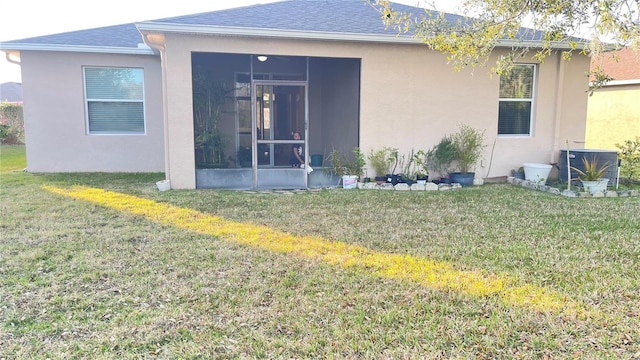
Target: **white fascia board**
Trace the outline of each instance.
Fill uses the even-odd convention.
[[[146,46],[137,48],[111,47],[91,46],[69,45],[41,44],[14,43],[9,45],[0,44],[0,50],[35,51],[67,52],[99,53],[120,54],[147,55],[155,55],[152,49]]]
[[[640,85],[640,79],[631,79],[627,80],[613,80],[606,83],[603,87],[615,86],[630,85]]]
[[[533,48],[542,48],[545,46],[550,45],[550,49],[565,50],[571,50],[572,48],[569,42],[551,42],[546,45],[544,41],[536,40],[502,40],[498,42],[498,47],[520,48],[524,47]],[[587,43],[580,42],[576,42],[575,50],[582,50],[588,47]]]
[[[189,34],[203,34],[227,36],[261,37],[266,38],[279,38],[321,40],[352,41],[369,42],[402,43],[419,44],[419,40],[409,36],[376,34],[341,33],[335,32],[303,31],[298,31],[275,29],[268,29],[199,25],[185,25],[149,22],[135,23],[140,32],[146,32],[180,33]]]
[[[225,36],[235,36],[256,37],[322,40],[367,42],[388,43],[421,44],[420,40],[414,37],[400,34],[396,35],[329,32],[309,31],[298,31],[277,29],[233,27],[221,26],[197,25],[188,25],[154,22],[143,22],[135,24],[140,32],[153,32],[216,35]],[[542,47],[543,41],[515,40],[500,40],[496,47]],[[571,48],[568,42],[552,42],[552,48],[557,49],[569,49]],[[579,43],[578,49],[582,49],[586,44],[582,47]]]

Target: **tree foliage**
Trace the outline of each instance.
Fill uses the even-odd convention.
[[[4,144],[21,144],[25,142],[24,134],[23,105],[7,103],[0,103],[0,142]]]
[[[492,66],[490,71],[500,74],[511,69],[515,60],[525,57],[532,57],[541,62],[554,51],[560,51],[563,59],[568,60],[575,51],[592,56],[598,54],[607,48],[628,46],[640,50],[640,0],[464,0],[460,10],[465,16],[447,17],[444,12],[439,11],[434,3],[427,2],[424,12],[419,14],[397,11],[389,0],[366,0],[378,11],[388,27],[392,27],[402,32],[411,33],[431,48],[445,54],[455,70],[486,65],[492,52],[497,45],[507,46],[510,50],[507,54],[500,56]],[[603,82],[610,80],[599,68],[592,79]]]

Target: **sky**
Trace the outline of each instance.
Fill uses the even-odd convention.
[[[183,0],[179,1],[135,0],[110,0],[106,3],[93,1],[61,0],[11,0],[5,1],[0,12],[0,42],[91,28],[129,23],[168,17],[205,12],[264,3],[274,2],[279,0]],[[7,61],[4,52],[0,52],[0,83],[9,82],[21,82],[20,67]],[[439,10],[453,11],[460,1],[444,0],[436,0]],[[426,0],[392,0],[397,3],[422,6],[426,5]],[[96,6],[99,4],[108,4],[108,6]]]

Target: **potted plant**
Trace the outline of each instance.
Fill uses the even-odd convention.
[[[452,182],[460,183],[463,187],[473,185],[473,180],[475,176],[474,168],[476,164],[480,159],[483,151],[485,147],[484,142],[484,131],[481,131],[464,124],[459,126],[459,131],[451,135],[452,144],[455,150],[455,158],[459,172],[451,172],[450,175]]]
[[[512,169],[511,172],[512,176],[515,178],[523,180],[525,179],[525,174],[524,167],[522,166],[517,169],[518,170]]]
[[[342,151],[335,149],[330,153],[327,159],[331,162],[331,170],[336,174],[342,178],[343,188],[355,188],[357,185],[357,180],[363,176],[365,164],[366,164],[364,155],[357,146],[352,151],[352,156],[348,156]]]
[[[377,150],[370,150],[367,157],[375,173],[375,180],[377,184],[385,183],[387,179],[386,175],[389,174],[390,169],[396,158],[397,154],[397,150],[389,147],[384,147]]]
[[[407,184],[412,185],[415,178],[415,173],[414,169],[415,165],[414,163],[415,159],[415,153],[413,148],[408,156],[402,155],[398,157],[398,163],[400,167],[400,171],[398,179],[398,182]]]
[[[433,146],[426,154],[427,167],[429,168],[431,173],[437,173],[440,177],[438,182],[449,182],[448,175],[450,171],[452,162],[455,160],[456,153],[451,136],[445,135],[440,141],[440,142]]]
[[[584,171],[573,166],[570,168],[578,173],[578,178],[581,182],[584,190],[593,194],[593,193],[606,190],[609,180],[610,179],[602,177],[606,174],[606,171],[611,165],[607,162],[601,166],[598,166],[598,161],[596,157],[592,157],[591,162],[584,156],[582,160],[584,167]]]
[[[428,181],[429,169],[427,156],[427,152],[423,150],[418,150],[414,155],[414,163],[416,168],[415,173],[415,177],[418,184],[424,184]]]

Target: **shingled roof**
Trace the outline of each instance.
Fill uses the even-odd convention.
[[[0,50],[36,50],[126,53],[151,54],[152,52],[143,42],[140,32],[148,31],[253,36],[362,41],[418,43],[410,34],[398,34],[397,30],[385,28],[379,13],[369,5],[361,0],[285,0],[279,2],[255,5],[210,12],[154,20],[57,34],[4,42],[0,46]],[[393,3],[393,9],[419,16],[424,15],[424,9],[416,7]],[[526,31],[527,40],[539,40],[541,33],[536,31]],[[446,14],[446,19],[452,23],[464,18],[458,15]]]

